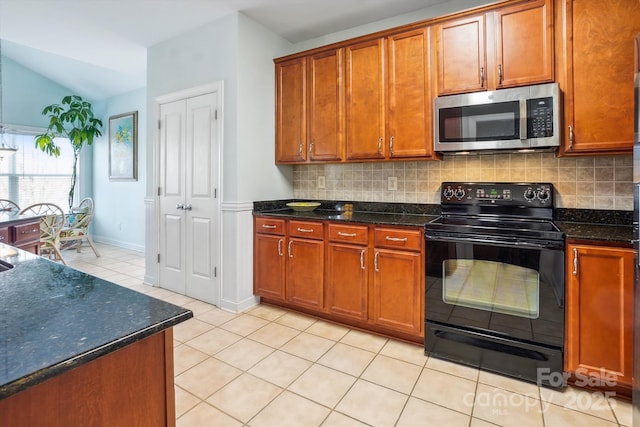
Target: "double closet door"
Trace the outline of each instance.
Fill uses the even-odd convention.
[[[158,204],[159,208],[158,229],[158,239],[159,285],[172,291],[214,304],[219,305],[220,293],[219,255],[220,227],[218,190],[219,168],[219,128],[222,124],[217,115],[218,104],[222,101],[220,94],[216,91],[209,93],[159,104],[159,173]]]

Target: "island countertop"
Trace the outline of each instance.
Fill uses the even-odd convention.
[[[121,286],[0,243],[0,259],[15,266],[11,269],[0,273],[0,400],[8,397],[79,366],[164,330],[193,317],[191,311]]]

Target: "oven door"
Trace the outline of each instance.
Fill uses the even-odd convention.
[[[564,340],[564,246],[562,241],[520,240],[489,236],[432,233],[426,231],[425,261],[425,349],[427,353],[534,381],[538,379],[537,368],[546,367],[556,372],[562,372],[562,351]]]

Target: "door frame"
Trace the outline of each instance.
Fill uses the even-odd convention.
[[[156,261],[159,254],[160,228],[160,214],[158,188],[160,181],[160,131],[158,123],[160,115],[160,108],[162,104],[173,102],[214,92],[218,92],[217,119],[219,124],[217,134],[219,143],[217,152],[218,160],[216,173],[218,182],[217,191],[217,204],[215,213],[218,217],[218,242],[216,242],[216,258],[213,263],[217,266],[217,274],[220,286],[215,297],[216,306],[220,306],[224,279],[224,274],[222,266],[223,228],[222,202],[223,198],[223,175],[222,166],[223,162],[224,108],[224,81],[214,82],[158,96],[153,99],[153,170],[153,205],[155,225],[154,235],[155,273],[157,286],[160,287],[160,263]]]

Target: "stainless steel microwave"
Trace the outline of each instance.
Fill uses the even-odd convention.
[[[434,99],[434,147],[436,152],[465,154],[500,151],[524,152],[536,150],[556,150],[560,143],[560,91],[557,83],[546,84],[440,97]]]

